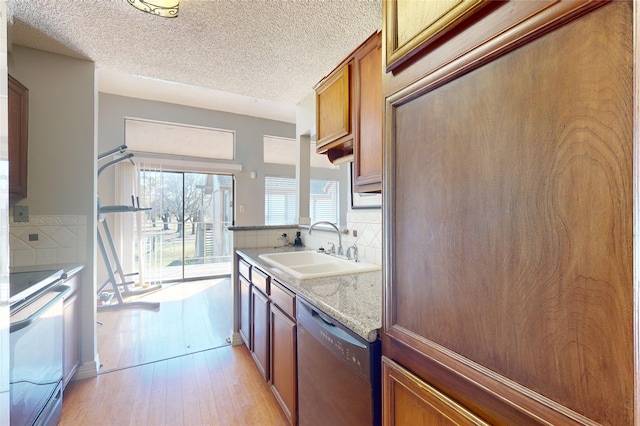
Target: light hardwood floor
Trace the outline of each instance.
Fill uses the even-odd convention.
[[[260,375],[254,362],[245,346],[231,347],[225,342],[231,331],[231,295],[229,278],[168,286],[139,300],[160,301],[160,310],[128,309],[98,313],[98,349],[102,366],[98,377],[70,383],[64,393],[63,410],[60,426],[133,425],[137,426],[256,425],[285,425],[286,421],[271,391]]]
[[[59,426],[116,425],[154,426],[203,425],[285,425],[286,421],[272,393],[260,375],[248,351],[245,346],[224,347],[200,352],[140,366],[101,374],[96,378],[71,382],[65,391],[62,416]]]
[[[162,290],[137,297],[136,301],[160,302],[160,309],[152,310],[136,308],[102,312],[97,313],[98,352],[101,364],[100,372],[134,366],[226,345],[232,329],[231,286],[229,278],[225,278],[164,285]]]

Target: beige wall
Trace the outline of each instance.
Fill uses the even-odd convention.
[[[80,245],[86,252],[77,254],[86,266],[82,288],[83,320],[82,365],[78,374],[97,370],[96,359],[94,274],[95,256],[96,179],[95,172],[96,145],[95,140],[96,93],[94,63],[14,45],[8,56],[9,73],[29,89],[28,168],[28,197],[17,202],[17,204],[29,206],[29,214],[41,218],[58,218],[62,216],[73,216],[85,220],[86,233],[79,235],[86,240]],[[62,260],[51,257],[50,261],[54,263]]]

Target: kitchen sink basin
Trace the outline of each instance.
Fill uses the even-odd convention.
[[[325,254],[312,251],[297,251],[293,252],[283,252],[262,254],[259,257],[275,267],[299,279],[308,279],[380,270],[380,266],[374,264],[363,262],[357,262]]]

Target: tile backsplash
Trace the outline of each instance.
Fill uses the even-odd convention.
[[[291,227],[284,227],[282,228],[256,229],[250,229],[239,231],[234,231],[234,249],[271,247],[273,248],[285,246],[285,243],[281,236],[286,233],[290,243],[294,243],[297,228]]]
[[[360,260],[379,265],[382,265],[382,226],[381,222],[382,216],[380,209],[366,210],[350,210],[347,214],[347,224],[348,234],[342,234],[342,242],[343,248],[346,254],[347,248],[353,244],[357,245]],[[322,247],[327,248],[328,242],[331,241],[338,247],[338,238],[335,232],[330,231],[314,230],[310,236],[306,231],[302,234],[305,246],[315,249]]]
[[[380,209],[365,210],[352,210],[347,213],[347,224],[348,234],[341,234],[344,251],[353,244],[357,245],[360,260],[379,265],[382,265],[382,227],[381,223],[382,215]],[[280,236],[285,232],[293,244],[295,237],[296,231],[300,231],[304,246],[310,249],[316,249],[320,247],[328,248],[328,242],[332,242],[338,247],[338,236],[334,231],[318,228],[313,230],[312,234],[308,234],[308,226],[303,226],[299,229],[290,227],[262,229],[258,226],[255,230],[251,227],[233,232],[234,244],[234,249],[251,248],[278,247],[285,245]]]
[[[28,222],[15,222],[10,218],[10,250],[11,254],[10,267],[73,263],[84,263],[87,259],[86,235],[87,229],[87,217],[67,215],[59,216],[31,216]]]

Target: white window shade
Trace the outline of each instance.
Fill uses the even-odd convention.
[[[297,139],[284,138],[269,136],[264,136],[263,141],[264,163],[272,164],[297,165]],[[310,150],[310,167],[319,168],[327,168],[334,169],[337,167],[328,160],[327,155],[317,154],[315,143],[311,143]]]
[[[297,152],[295,139],[273,137],[269,136],[264,136],[263,139],[264,159],[264,163],[273,164],[295,165],[297,164],[296,160]]]
[[[318,154],[316,151],[316,143],[312,142],[310,149],[310,167],[314,168],[320,168],[337,169],[337,166],[331,163],[328,158],[327,154]]]
[[[214,159],[229,160],[234,160],[234,148],[235,132],[217,129],[134,119],[125,119],[125,138],[128,150],[132,151]]]

